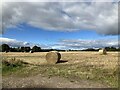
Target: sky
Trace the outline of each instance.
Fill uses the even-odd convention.
[[[118,45],[118,38],[119,34],[118,29],[118,2],[113,0],[110,1],[112,2],[103,2],[99,0],[97,2],[94,0],[94,2],[89,0],[89,2],[85,2],[85,0],[81,0],[82,2],[75,1],[73,2],[65,2],[62,0],[64,2],[54,2],[56,1],[50,2],[37,2],[39,1],[34,2],[30,0],[30,2],[26,1],[27,2],[17,2],[13,1],[9,2],[5,0],[5,2],[2,2],[0,6],[1,11],[0,12],[0,16],[2,16],[1,20],[0,21],[0,34],[1,32],[0,39],[1,43],[0,44],[5,43],[13,47],[25,46],[29,46],[32,47],[35,45],[39,46],[42,48],[64,49],[76,49],[97,48],[101,48],[109,46],[113,46],[117,47]]]

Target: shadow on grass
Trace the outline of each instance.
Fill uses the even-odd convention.
[[[65,63],[69,61],[66,60],[61,60],[56,63]]]

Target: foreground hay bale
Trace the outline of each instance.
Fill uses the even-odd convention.
[[[106,55],[107,53],[106,49],[102,48],[104,49],[100,49],[99,52],[100,55]]]
[[[60,61],[61,55],[59,52],[55,51],[51,51],[46,54],[46,59],[49,64],[55,64]]]

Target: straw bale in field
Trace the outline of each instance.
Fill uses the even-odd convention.
[[[31,53],[33,53],[32,49],[30,52]]]
[[[108,54],[107,53],[106,49],[102,48],[104,49],[100,49],[99,52],[99,54],[104,55]]]
[[[55,51],[51,51],[46,54],[46,59],[49,64],[55,64],[60,61],[61,55],[59,52]]]

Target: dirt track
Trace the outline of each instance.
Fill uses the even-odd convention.
[[[48,78],[50,77],[44,77],[40,75],[38,75],[36,76],[24,78],[9,76],[11,77],[4,77],[3,80],[3,89],[4,87],[7,88],[29,88],[27,87],[31,88],[35,88],[33,87],[38,88],[108,88],[108,86],[98,83],[89,81],[81,81],[79,82],[75,81],[75,82],[67,80],[67,79],[59,77],[54,77]]]

